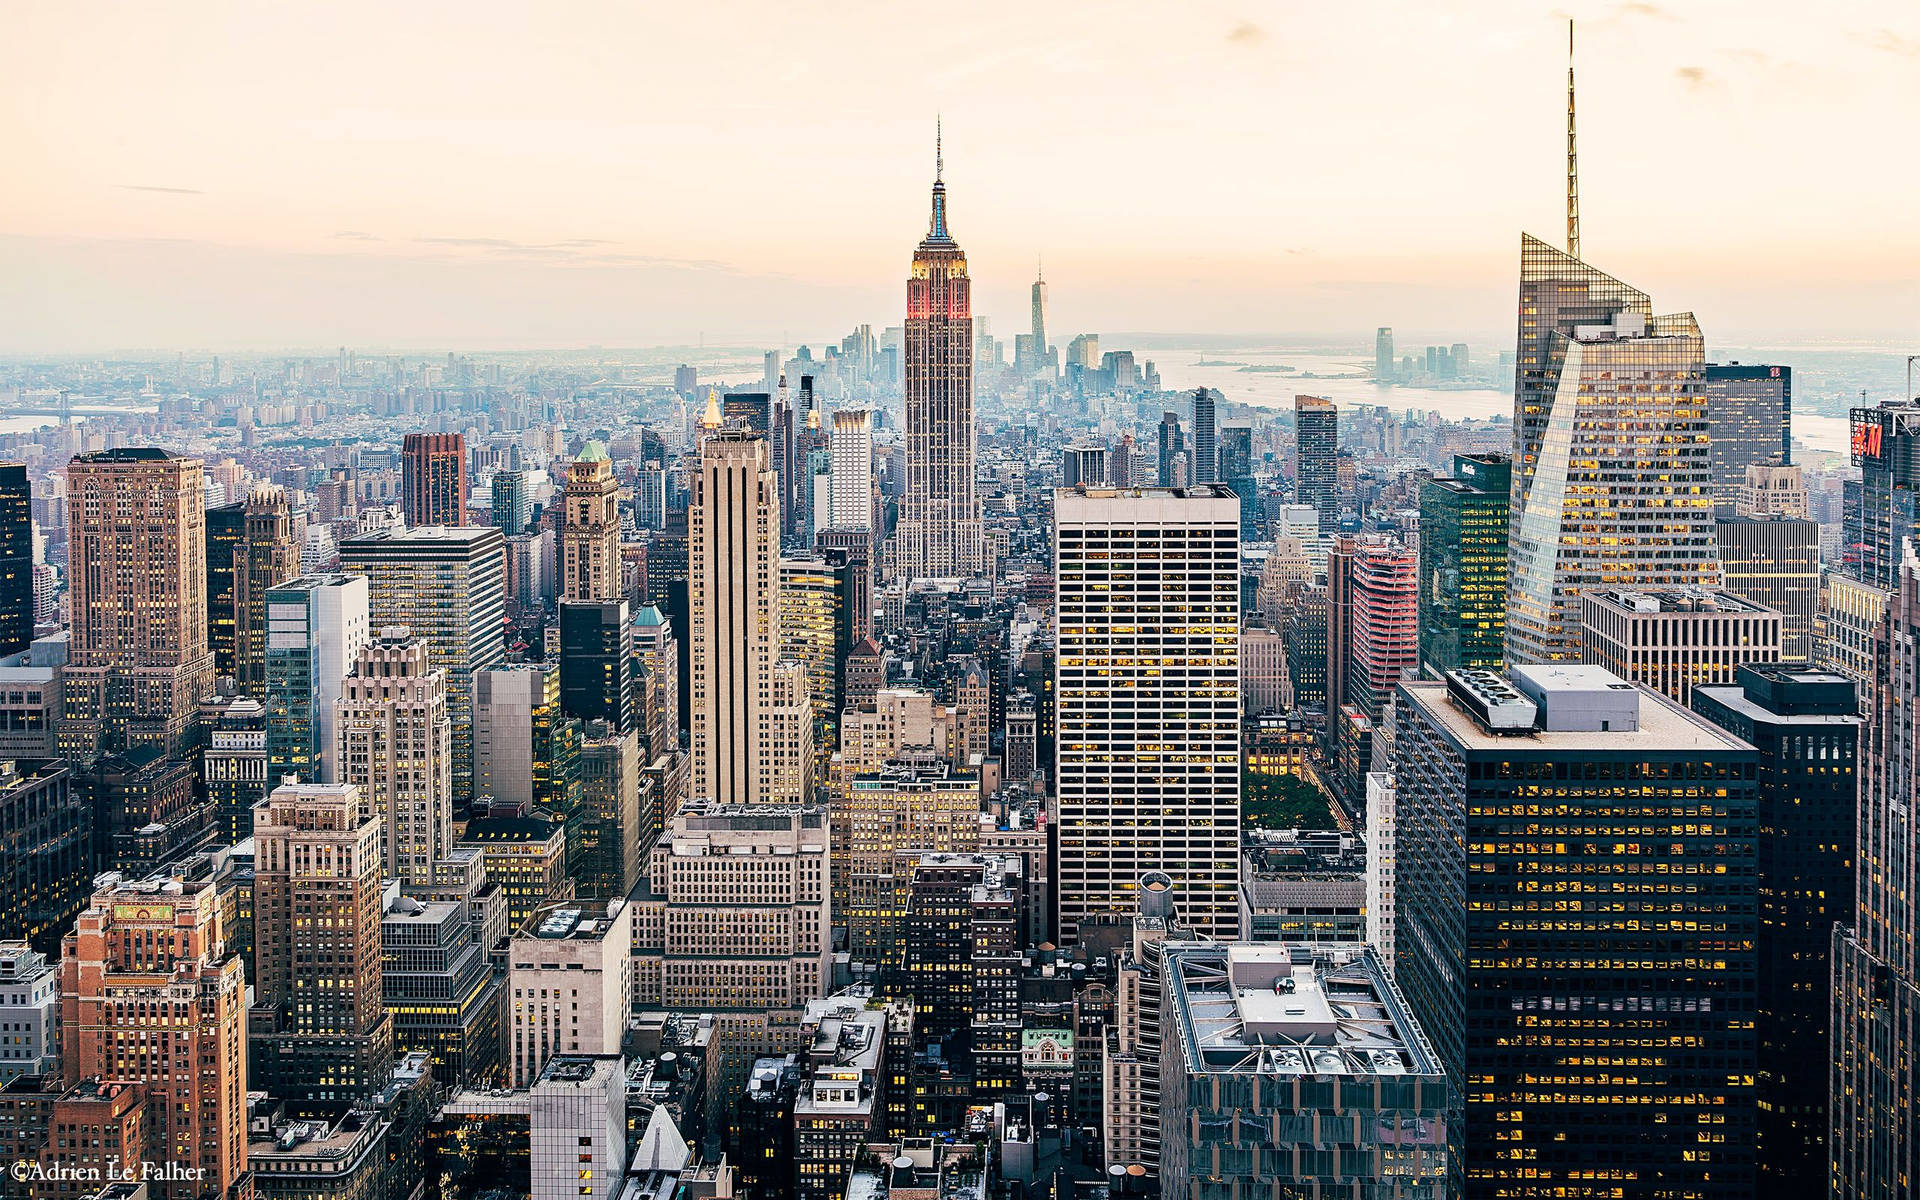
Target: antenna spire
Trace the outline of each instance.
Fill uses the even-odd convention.
[[[1575,129],[1575,86],[1573,58],[1574,48],[1574,22],[1569,18],[1568,37],[1567,113],[1566,147],[1567,161],[1566,210],[1567,234],[1567,253],[1578,260],[1580,256],[1579,211],[1577,162],[1577,147]]]
[[[942,117],[937,113],[936,118],[936,183],[943,181],[943,146]]]

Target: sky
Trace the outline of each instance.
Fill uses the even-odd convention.
[[[1056,342],[1083,330],[1367,339],[1375,325],[1442,340],[1510,337],[1520,231],[1563,240],[1565,19],[1576,17],[1583,244],[1586,259],[1650,292],[1659,310],[1695,310],[1712,343],[1920,342],[1920,162],[1909,137],[1920,108],[1920,9],[1904,0],[1632,0],[1319,3],[1109,0],[1099,3],[505,2],[151,3],[13,0],[0,60],[0,353],[379,347],[509,348],[813,342],[900,322],[908,260],[926,225],[936,113],[943,117],[952,228],[969,255],[977,313],[1005,338],[1025,325],[1027,288],[1043,258]]]

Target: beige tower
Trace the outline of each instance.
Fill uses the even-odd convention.
[[[780,519],[777,476],[770,466],[766,439],[746,429],[725,428],[709,432],[703,441],[694,501],[689,512],[692,797],[730,803],[759,804],[791,798],[794,752],[803,750],[807,735],[805,671],[776,671],[780,643],[778,558]]]
[[[565,491],[563,538],[562,599],[608,601],[623,597],[617,487],[606,448],[598,442],[589,442],[570,469]]]
[[[243,538],[233,552],[234,677],[243,690],[259,695],[265,684],[267,590],[299,577],[301,538],[297,532],[285,490],[271,485],[256,488],[246,501]]]
[[[432,883],[433,864],[450,850],[452,746],[445,671],[429,667],[427,644],[404,626],[388,626],[362,652],[352,674],[343,683],[337,722],[337,773],[341,783],[357,785],[364,809],[382,819],[384,874],[415,887]]]
[[[100,750],[151,744],[170,754],[182,754],[191,744],[200,699],[212,691],[214,665],[208,642],[206,594],[204,469],[202,462],[153,448],[124,448],[77,456],[68,466],[71,638],[64,673],[64,714],[59,737],[63,757],[83,760]]]

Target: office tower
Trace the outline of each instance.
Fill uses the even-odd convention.
[[[636,696],[640,703],[639,724],[644,735],[643,748],[648,762],[677,749],[680,726],[679,699],[680,650],[671,621],[658,607],[648,605],[639,610],[632,622],[634,654],[643,672],[637,682]]]
[[[279,786],[254,809],[254,1003],[249,1012],[249,1084],[304,1109],[336,1113],[379,1090],[389,1080],[394,1037],[383,997],[381,946],[382,881],[381,818],[366,808],[358,788],[351,784],[296,783]]]
[[[867,410],[841,410],[835,412],[829,442],[831,461],[831,508],[827,525],[834,529],[871,531],[873,527],[873,451],[870,425],[871,415]]]
[[[431,883],[435,863],[445,857],[451,842],[452,730],[445,670],[432,665],[430,647],[407,628],[389,626],[363,647],[351,675],[344,680],[337,709],[337,754],[333,770],[338,783],[353,785],[370,812],[380,818],[385,876],[419,887]]]
[[[512,939],[509,951],[509,1029],[507,1033],[510,1086],[530,1087],[556,1054],[618,1055],[633,997],[633,908],[623,897],[602,902],[550,905],[539,908]]]
[[[870,530],[829,529],[820,532],[815,538],[815,549],[822,554],[845,556],[846,598],[850,636],[854,643],[873,635],[873,578],[872,535]]]
[[[68,1086],[99,1076],[142,1089],[151,1157],[193,1171],[192,1178],[149,1180],[150,1194],[162,1200],[188,1200],[207,1195],[225,1195],[246,1175],[246,984],[241,960],[228,944],[227,899],[213,879],[158,877],[135,882],[107,875],[62,943],[60,960],[61,1072]],[[106,1168],[81,1147],[77,1164]]]
[[[267,592],[300,575],[300,541],[296,536],[287,494],[277,486],[256,487],[244,504],[242,538],[235,547],[232,564],[233,661],[231,674],[240,687],[257,695],[264,689],[267,634]]]
[[[1194,391],[1192,425],[1193,432],[1191,484],[1215,482],[1219,480],[1215,394],[1208,389],[1200,387]]]
[[[1370,535],[1359,540],[1354,548],[1351,572],[1351,628],[1347,702],[1362,708],[1376,724],[1403,673],[1417,672],[1419,658],[1417,564],[1415,553],[1394,538]]]
[[[491,497],[492,522],[508,539],[526,532],[531,520],[531,497],[528,473],[523,470],[503,470],[495,471],[492,482]]]
[[[572,898],[574,890],[568,871],[565,826],[542,814],[533,816],[480,816],[469,820],[454,851],[455,855],[476,854],[484,865],[484,876],[504,894],[506,911],[500,935],[522,932],[536,908]],[[436,863],[436,891],[440,868]]]
[[[1820,525],[1812,520],[1782,516],[1759,517],[1739,515],[1715,519],[1715,540],[1727,592],[1781,613],[1781,658],[1803,663],[1811,660],[1814,625],[1821,593]]]
[[[406,525],[414,528],[436,526],[450,527],[466,525],[467,465],[464,433],[436,434],[414,433],[405,435],[402,450],[402,514]]]
[[[1221,1200],[1251,1194],[1398,1197],[1404,1200],[1443,1200],[1449,1194],[1446,1125],[1452,1105],[1445,1069],[1380,958],[1368,948],[1175,943],[1164,949],[1163,1081],[1159,1172],[1162,1195]],[[1274,1107],[1263,1119],[1245,1120],[1239,1098],[1257,1096]],[[1332,1077],[1328,1087],[1301,1086],[1315,1077]]]
[[[1769,516],[1807,519],[1812,515],[1802,467],[1796,465],[1778,466],[1753,464],[1747,467],[1739,498],[1735,505],[1735,513],[1740,516],[1759,517]]]
[[[1031,288],[1031,335],[1034,348],[1034,370],[1047,367],[1049,358],[1046,325],[1047,289],[1043,275],[1037,268],[1036,279]]]
[[[1292,708],[1284,641],[1280,632],[1262,624],[1248,624],[1241,632],[1242,686],[1242,715],[1250,718],[1264,713],[1285,711]]]
[[[1164,413],[1159,425],[1158,469],[1157,482],[1160,487],[1170,488],[1184,485],[1177,479],[1176,461],[1185,451],[1184,431],[1176,413]]]
[[[986,570],[986,549],[975,485],[975,455],[973,331],[966,257],[948,229],[945,185],[938,151],[929,232],[916,251],[908,284],[905,332],[905,412],[907,475],[900,516],[891,545],[893,567],[888,578],[975,576]]]
[[[1395,379],[1394,333],[1392,327],[1378,327],[1376,333],[1374,381],[1378,384],[1392,383]]]
[[[740,426],[769,439],[772,435],[772,392],[753,392],[749,393],[729,393],[722,400],[721,408],[723,420],[726,424]]]
[[[692,664],[691,712],[687,715],[692,736],[692,797],[753,804],[767,800],[765,769],[776,751],[776,666],[780,649],[777,480],[768,465],[766,440],[749,432],[720,429],[703,440],[696,496],[689,509],[689,537]]]
[[[634,670],[634,630],[624,598],[604,601],[562,601],[559,607],[559,678],[562,712],[581,721],[601,720],[620,730],[635,728],[639,717]]]
[[[1421,669],[1428,678],[1441,678],[1449,670],[1468,668],[1498,669],[1504,649],[1509,519],[1510,463],[1505,455],[1455,455],[1452,477],[1425,480],[1420,491],[1419,637]]]
[[[575,819],[568,831],[571,868],[580,897],[607,898],[628,895],[642,879],[642,857],[659,833],[660,803],[651,779],[642,779],[639,730],[620,731],[596,721],[585,726],[579,752],[579,794]]]
[[[832,805],[834,912],[848,930],[847,947],[855,961],[875,966],[890,978],[904,966],[908,891],[916,864],[928,855],[970,852],[978,847],[981,784],[977,775],[956,775],[948,764],[918,766],[898,761],[871,773],[855,774],[834,790]]]
[[[1851,410],[1852,463],[1861,469],[1859,516],[1849,527],[1849,550],[1858,553],[1857,578],[1887,592],[1899,588],[1903,539],[1920,537],[1920,428],[1920,401],[1899,400]]]
[[[1283,627],[1290,687],[1296,706],[1328,711],[1328,681],[1331,658],[1328,641],[1332,622],[1328,602],[1328,588],[1324,585],[1307,584],[1296,589]]]
[[[1240,499],[1243,538],[1250,541],[1258,538],[1260,518],[1258,485],[1253,475],[1252,427],[1250,422],[1238,421],[1225,424],[1219,427],[1217,451],[1219,479],[1234,490]]]
[[[1106,463],[1107,448],[1097,445],[1072,445],[1062,449],[1062,487],[1104,487],[1107,478]]]
[[[1319,530],[1324,533],[1338,530],[1341,505],[1338,478],[1338,428],[1337,407],[1331,399],[1296,394],[1295,405],[1297,462],[1295,503],[1314,508],[1319,515]]]
[[[245,560],[246,528],[246,505],[244,501],[207,507],[204,516],[206,578],[205,593],[208,618],[208,642],[215,659],[215,676],[233,678],[236,668],[236,645],[237,617],[234,604],[237,565]]]
[[[405,626],[426,643],[431,666],[446,672],[448,716],[452,722],[454,804],[462,808],[472,799],[472,672],[504,662],[504,539],[499,530],[491,527],[385,529],[350,538],[341,545],[342,570],[369,576],[373,626]]]
[[[825,760],[837,742],[839,715],[843,707],[841,667],[853,644],[850,597],[850,565],[841,551],[824,551],[817,554],[782,556],[779,562],[779,659],[801,663],[805,672],[810,705],[812,737],[817,757],[816,773],[824,768]]]
[[[1764,664],[1739,667],[1733,684],[1700,686],[1693,692],[1693,710],[1757,749],[1758,900],[1758,1162],[1761,1194],[1821,1193],[1825,1191],[1828,1122],[1826,1054],[1831,1032],[1831,949],[1834,926],[1851,920],[1855,884],[1856,814],[1861,723],[1854,686],[1844,677],[1800,666]]]
[[[214,806],[197,795],[192,760],[170,757],[151,744],[94,757],[76,768],[75,787],[86,794],[86,802],[93,811],[101,868],[142,875],[187,856],[213,842],[217,832]]]
[[[1158,1173],[1161,1149],[1163,947],[1168,943],[1189,940],[1193,932],[1182,924],[1175,906],[1174,881],[1164,873],[1150,872],[1139,880],[1137,910],[1121,929],[1128,939],[1117,949],[1114,1013],[1102,1058],[1102,1136],[1107,1163],[1121,1165],[1131,1175],[1137,1165],[1149,1180]]]
[[[1647,589],[1590,590],[1583,597],[1583,653],[1585,661],[1663,694],[1683,705],[1689,704],[1696,686],[1733,683],[1736,669],[1744,664],[1777,662],[1781,656],[1781,614],[1731,594],[1697,589]]]
[[[1349,703],[1352,664],[1353,570],[1359,540],[1353,535],[1339,535],[1329,549],[1327,559],[1325,662],[1326,712],[1332,717]]]
[[[1453,1194],[1492,1194],[1519,1189],[1741,1197],[1754,1195],[1756,917],[1756,751],[1698,716],[1597,667],[1563,664],[1452,674],[1446,682],[1403,682],[1395,706],[1397,981],[1446,1067],[1455,1098],[1446,1125],[1453,1159]],[[1649,1047],[1684,1047],[1685,1053],[1649,1053]],[[1608,898],[1566,904],[1564,895]]]
[[[578,460],[571,465],[565,489],[562,540],[562,598],[569,600],[611,600],[621,598],[620,537],[617,486],[605,447],[600,442],[589,442]]]
[[[695,797],[684,802],[648,859],[648,898],[635,900],[637,925],[645,934],[635,944],[636,1005],[715,1013],[715,1051],[721,1070],[709,1083],[725,1096],[741,1089],[752,1058],[791,1044],[805,1003],[825,994],[831,978],[832,937],[828,880],[828,819],[823,808],[781,805],[727,805]]]
[[[742,1194],[769,1200],[792,1200],[792,1185],[796,1175],[794,1111],[805,1074],[800,1054],[789,1052],[782,1055],[756,1055],[744,1067],[739,1099],[728,1112],[726,1157],[737,1166],[736,1180]]]
[[[20,463],[0,463],[0,656],[11,655],[26,649],[33,640],[35,619],[32,503],[26,467]]]
[[[1912,887],[1920,836],[1913,800],[1920,787],[1920,704],[1916,704],[1916,678],[1920,678],[1920,564],[1908,554],[1875,639],[1873,701],[1861,752],[1862,775],[1858,809],[1855,908],[1851,923],[1836,927],[1833,937],[1832,1012],[1828,1195],[1846,1200],[1891,1200],[1911,1193],[1914,1163],[1920,1160],[1920,1134],[1911,1118],[1920,1104],[1920,1058],[1915,1057],[1916,1030],[1920,1030],[1920,904]]]
[[[486,947],[479,944],[467,905],[455,900],[418,898],[389,890],[381,920],[382,990],[392,1029],[396,1056],[418,1051],[432,1055],[434,1078],[446,1087],[485,1087],[496,1085],[500,1071],[501,1013],[506,975],[494,972]]]
[[[45,955],[31,948],[25,940],[0,940],[0,1026],[9,1032],[4,1052],[0,1054],[0,1086],[22,1075],[50,1074],[58,1070],[58,1018],[59,1014],[58,969],[49,965]]]
[[[361,575],[333,575],[298,578],[267,591],[263,608],[267,621],[264,672],[267,718],[268,781],[276,785],[289,773],[307,782],[338,782],[336,714],[344,679],[354,668],[372,636],[368,580]]]
[[[25,940],[41,952],[53,952],[85,903],[96,866],[94,815],[87,790],[74,785],[73,771],[55,760],[32,764],[0,759],[0,940]]]
[[[795,1200],[841,1200],[846,1194],[849,1173],[866,1146],[884,1135],[889,1013],[885,1007],[868,1007],[863,999],[835,996],[810,1004],[801,1029],[809,1044],[808,1067],[793,1105],[794,1137],[793,1175]]]
[[[1390,772],[1369,772],[1365,780],[1366,816],[1364,831],[1366,852],[1364,940],[1372,946],[1390,975],[1396,960],[1397,934],[1396,920],[1397,902],[1397,782]]]
[[[678,1181],[691,1156],[669,1121],[666,1130],[678,1148],[655,1142],[651,1127],[647,1127],[647,1143],[636,1146],[642,1126],[630,1123],[628,1106],[630,1085],[625,1062],[616,1049],[603,1054],[554,1054],[538,1077],[528,1081],[526,1103],[527,1122],[519,1143],[528,1148],[528,1200],[571,1200],[623,1189],[631,1153],[634,1177]]]
[[[560,728],[572,719],[563,714],[560,670],[551,663],[507,664],[475,674],[475,793],[519,810],[547,810],[555,819],[570,823],[577,794],[577,728],[570,739]],[[568,749],[561,762],[555,759],[556,740]]]
[[[1146,871],[1164,871],[1179,882],[1188,925],[1214,936],[1232,936],[1237,924],[1239,805],[1239,504],[1231,489],[1218,485],[1177,492],[1144,489],[1106,497],[1056,492],[1058,622],[1055,694],[1058,698],[1059,929],[1064,941],[1076,941],[1081,922],[1098,913],[1128,911],[1136,883]]]
[[[1711,443],[1712,487],[1716,506],[1723,514],[1732,511],[1745,482],[1746,469],[1753,465],[1786,465],[1791,463],[1791,367],[1777,365],[1739,364],[1705,364],[1703,380]]]
[[[268,714],[266,707],[249,696],[216,696],[203,706],[201,722],[205,744],[200,765],[206,795],[215,808],[216,842],[233,846],[251,835],[254,805],[266,797],[269,789]]]
[[[1712,537],[1713,483],[1708,409],[1703,388],[1704,342],[1690,313],[1653,318],[1647,296],[1524,234],[1515,405],[1515,477],[1510,518],[1507,656],[1520,663],[1576,660],[1580,652],[1579,596],[1586,589],[1623,586],[1722,586]]]
[[[68,464],[70,643],[62,677],[64,713],[58,740],[64,757],[79,760],[105,749],[152,744],[168,755],[185,755],[192,745],[199,700],[213,690],[214,662],[208,647],[202,462],[151,448],[126,448],[79,455]]]

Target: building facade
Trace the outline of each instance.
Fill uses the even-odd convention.
[[[363,648],[350,676],[343,680],[337,718],[337,781],[354,786],[368,809],[379,818],[385,876],[423,887],[432,881],[434,864],[445,856],[451,844],[453,737],[444,671],[431,666],[429,648],[407,628],[387,626]]]
[[[1506,455],[1455,455],[1452,476],[1427,480],[1421,486],[1418,588],[1420,665],[1426,678],[1441,678],[1447,670],[1466,668],[1497,669],[1504,655],[1507,591],[1507,556],[1511,468]]]

